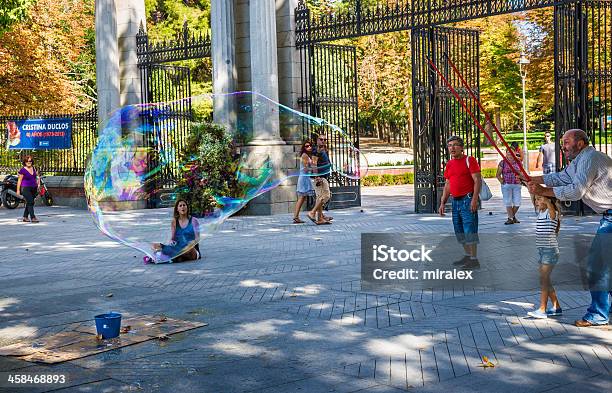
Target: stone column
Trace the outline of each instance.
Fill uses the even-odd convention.
[[[276,19],[277,23],[278,67],[279,101],[280,103],[290,108],[301,110],[298,104],[298,99],[301,93],[300,54],[295,45],[295,30],[296,26],[295,15],[295,9],[298,5],[299,0],[276,0],[277,14]],[[297,116],[295,116],[296,124],[283,124],[281,127],[281,138],[288,143],[292,143],[299,144],[302,139],[302,125]]]
[[[146,28],[146,17],[144,0],[119,0],[116,5],[117,11],[117,36],[119,52],[120,102],[121,106],[141,103],[141,87],[140,72],[137,65],[137,58],[136,37],[141,22]]]
[[[275,0],[249,0],[249,21],[251,68],[251,81],[252,91],[263,95],[278,103],[278,67],[276,25],[276,9]],[[253,113],[253,123],[254,136],[253,144],[268,144],[273,141],[281,142],[280,135],[278,112],[272,105],[263,105],[259,107],[255,107]]]
[[[238,72],[240,85],[264,96],[275,102],[279,102],[279,78],[277,20],[279,8],[276,0],[238,0],[236,11],[237,15]],[[280,124],[278,106],[260,97],[252,100],[252,119],[253,139],[241,149],[248,156],[245,167],[252,170],[255,175],[265,162],[270,162],[274,169],[274,179],[283,179],[289,174],[295,173],[297,166],[295,147],[281,139],[281,129],[286,129],[286,124]],[[297,177],[290,177],[280,185],[250,202],[247,209],[248,214],[265,215],[291,212],[295,205],[295,186]]]
[[[235,89],[237,77],[235,47],[234,9],[233,0],[211,0],[211,34],[213,74],[213,93],[218,96],[214,96],[214,106],[213,117],[215,122],[226,126],[231,129],[235,126],[236,120],[236,114],[234,106],[234,99],[222,95],[232,93],[237,89]]]
[[[117,21],[115,4],[115,0],[95,0],[95,7],[96,56],[96,70],[97,84],[99,124],[103,125],[108,119],[109,114],[120,106],[119,53],[117,39]]]

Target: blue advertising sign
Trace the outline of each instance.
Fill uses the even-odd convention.
[[[54,118],[52,119],[31,119],[11,121],[7,121],[7,129],[8,133],[7,144],[8,149],[35,149],[40,150],[67,149],[71,148],[72,118]]]

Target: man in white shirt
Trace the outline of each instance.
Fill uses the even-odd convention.
[[[564,154],[572,162],[562,171],[532,178],[528,185],[531,194],[554,197],[562,201],[576,201],[581,199],[596,212],[603,215],[594,240],[589,251],[587,271],[588,270],[592,301],[584,317],[574,323],[580,327],[602,325],[609,323],[610,301],[610,268],[609,247],[612,236],[612,158],[590,146],[588,136],[583,130],[573,129],[568,131],[562,136]],[[542,187],[542,182],[548,187]]]

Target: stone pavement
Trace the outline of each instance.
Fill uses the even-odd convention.
[[[434,292],[370,293],[360,290],[360,234],[364,232],[398,232],[451,233],[450,217],[413,214],[412,186],[363,188],[363,207],[333,212],[333,226],[291,225],[289,215],[266,217],[233,217],[217,233],[203,241],[204,259],[198,262],[163,265],[142,265],[141,255],[100,235],[85,211],[59,207],[37,208],[40,224],[17,223],[21,211],[0,210],[0,346],[70,329],[75,324],[90,321],[98,312],[118,311],[126,315],[163,314],[174,318],[206,322],[210,326],[174,335],[167,341],[150,341],[52,366],[0,357],[0,371],[68,373],[68,385],[20,389],[0,387],[1,392],[114,392],[134,391],[151,392],[402,392],[565,392],[610,391],[612,387],[612,333],[607,326],[598,328],[575,328],[570,322],[581,317],[590,299],[587,291],[560,292],[565,315],[556,319],[536,320],[523,318],[538,300],[538,290],[507,292]],[[526,207],[518,214],[523,223],[505,227],[498,186],[492,186],[496,198],[486,203],[481,214],[481,230],[533,233],[534,223]],[[565,218],[562,228],[565,233],[595,233],[597,217]],[[481,368],[481,356],[488,356],[497,367]]]

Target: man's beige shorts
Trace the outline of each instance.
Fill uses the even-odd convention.
[[[327,179],[323,178],[321,178],[321,180],[318,186],[316,179],[314,182],[315,186],[315,190],[317,202],[321,201],[325,203],[331,198],[331,194],[329,184]]]

